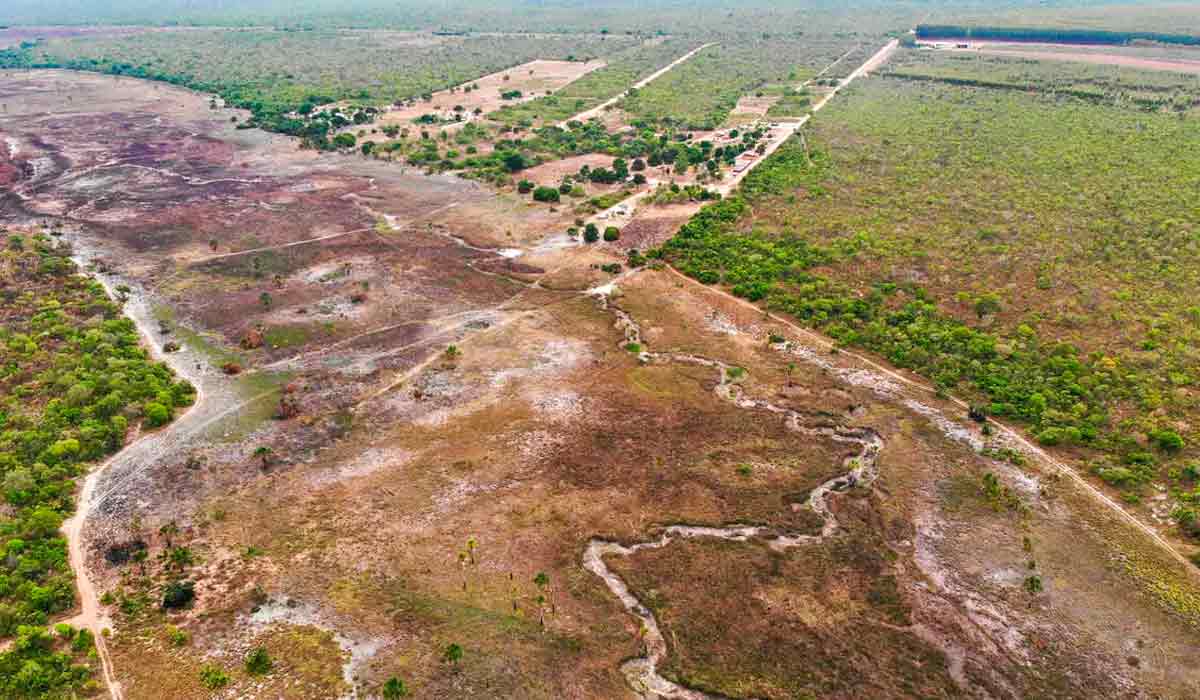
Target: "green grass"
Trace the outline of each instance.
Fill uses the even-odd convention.
[[[790,90],[782,95],[779,100],[768,109],[767,114],[768,118],[785,117],[800,117],[809,113],[813,100],[812,95],[806,91]]]
[[[49,41],[33,53],[58,64],[93,66],[102,71],[121,64],[141,69],[151,75],[168,77],[205,91],[227,93],[271,104],[296,106],[313,94],[334,99],[354,99],[381,104],[452,86],[533,59],[602,56],[629,46],[632,40],[623,38],[496,36],[458,37],[433,39],[392,32],[338,31],[286,32],[256,29],[222,30],[197,29],[179,32],[151,33],[115,38],[79,38]]]

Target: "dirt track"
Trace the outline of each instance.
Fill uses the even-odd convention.
[[[940,48],[935,50],[963,54],[979,54],[1038,60],[1069,62],[1116,66],[1151,71],[1164,71],[1200,75],[1200,52],[1195,60],[1134,55],[1121,53],[1107,53],[1100,51],[1083,51],[1076,45],[1009,42],[978,42],[964,39],[963,42],[969,43],[969,48]],[[938,40],[938,44],[956,44],[955,40]],[[934,42],[921,42],[925,45],[930,45]]]

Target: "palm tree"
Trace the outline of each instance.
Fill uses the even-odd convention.
[[[458,643],[450,643],[445,649],[443,653],[443,660],[451,664],[457,668],[459,662],[463,656],[463,649]]]

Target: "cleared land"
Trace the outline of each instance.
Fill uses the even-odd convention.
[[[441,121],[449,123],[464,123],[513,103],[522,103],[556,92],[584,76],[606,65],[604,61],[565,61],[535,60],[467,82],[447,90],[434,93],[427,99],[407,101],[403,106],[386,108],[382,115],[373,122],[373,126],[383,127],[393,124],[411,127],[418,118],[433,114]]]
[[[914,80],[927,80],[959,85],[1020,90],[1062,95],[1092,101],[1157,110],[1186,111],[1200,103],[1200,63],[1159,62],[1151,59],[1128,58],[1138,63],[1148,59],[1162,70],[1130,70],[1125,57],[1112,57],[1122,63],[1108,63],[1102,54],[1086,54],[1086,60],[1075,62],[1068,56],[1059,60],[1057,52],[1047,60],[1032,60],[1036,57],[966,51],[921,50],[905,52],[891,62],[886,71],[889,76]]]
[[[515,106],[508,106],[489,115],[493,119],[508,124],[526,124],[530,126],[564,121],[579,114],[586,113],[622,94],[631,86],[637,84],[695,50],[688,41],[666,39],[648,42],[610,57],[607,66],[571,84],[555,95],[543,97]]]
[[[1006,42],[982,42],[962,40],[970,46],[962,49],[954,39],[920,43],[933,47],[939,50],[959,53],[974,52],[982,54],[1031,59],[1039,61],[1051,60],[1124,67],[1146,70],[1166,71],[1184,74],[1200,74],[1200,59],[1188,59],[1200,52],[1181,50],[1170,52],[1155,51],[1155,54],[1166,52],[1166,56],[1142,55],[1128,52],[1122,53],[1099,50],[1083,51],[1061,45]]]

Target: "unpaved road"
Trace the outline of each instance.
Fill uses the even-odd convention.
[[[639,90],[679,65],[685,62],[706,48],[716,45],[716,42],[705,44],[687,53],[645,78],[636,83],[628,89],[616,96],[590,109],[573,116],[557,124],[560,128],[572,121],[585,122],[590,119],[599,116],[606,110],[628,96],[631,90]]]
[[[1106,53],[1099,51],[1083,51],[1079,45],[1059,44],[980,41],[946,39],[935,42],[929,41],[918,42],[923,46],[937,46],[937,51],[965,54],[980,54],[1007,57],[1116,66],[1151,71],[1165,71],[1200,75],[1200,51],[1195,60],[1114,53]],[[956,48],[955,43],[967,43],[969,48]]]
[[[192,406],[169,425],[157,431],[142,434],[88,474],[84,482],[74,515],[63,524],[62,532],[67,541],[69,563],[75,574],[80,601],[80,612],[69,623],[89,630],[93,633],[105,684],[113,700],[122,700],[123,693],[116,679],[104,635],[110,624],[99,604],[99,595],[89,570],[84,531],[89,516],[99,512],[113,501],[127,501],[132,498],[126,487],[152,466],[175,457],[209,426],[261,397],[241,400],[227,380],[201,356],[185,348],[177,353],[163,354],[160,349],[164,342],[150,303],[143,292],[133,284],[123,311],[136,325],[153,358],[168,365],[176,375],[189,381],[196,389],[196,399]],[[95,276],[112,297],[117,298],[116,287],[126,281],[103,273]],[[72,241],[79,253],[75,259],[81,270],[86,268],[86,260],[94,255],[83,242]]]

